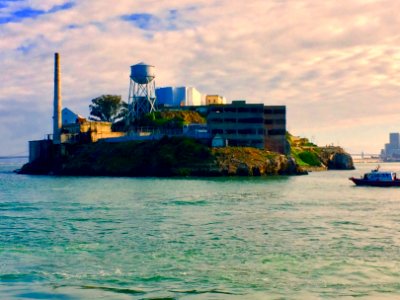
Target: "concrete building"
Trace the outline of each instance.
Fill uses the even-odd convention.
[[[205,99],[205,103],[206,105],[221,104],[226,104],[226,98],[219,95],[206,95]]]
[[[286,138],[286,110],[285,106],[265,106],[262,104],[248,104],[244,101],[233,101],[232,104],[224,105],[210,105],[207,121],[210,132],[212,136],[219,135],[228,141],[229,146],[246,146],[264,149],[285,154],[289,153],[289,147]]]
[[[163,87],[161,88],[157,88],[155,92],[156,92],[157,102],[159,106],[173,107],[192,106],[199,106],[203,104],[202,101],[203,97],[201,93],[197,89],[193,87]]]
[[[89,121],[85,119],[81,119],[77,122],[63,125],[62,130],[61,139],[61,143],[91,142],[96,142],[101,139],[112,138],[120,137],[125,135],[125,132],[113,132],[111,127],[113,123],[109,122]]]

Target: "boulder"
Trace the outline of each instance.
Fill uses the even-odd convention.
[[[355,169],[353,161],[351,156],[347,153],[334,153],[330,155],[328,162],[328,169],[331,170],[348,170]]]

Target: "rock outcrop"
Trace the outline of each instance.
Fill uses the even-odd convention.
[[[322,161],[329,171],[330,170],[349,170],[354,169],[354,165],[353,160],[350,154],[346,153],[342,148],[338,147],[324,147],[326,148],[321,148],[321,151],[320,156]]]
[[[211,150],[216,159],[216,163],[219,174],[227,176],[253,176],[276,175],[295,175],[306,174],[306,172],[297,165],[294,159],[281,154],[278,154],[273,152],[247,147],[228,147],[224,148],[218,148]]]

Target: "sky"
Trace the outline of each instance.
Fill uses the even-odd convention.
[[[287,128],[291,134],[309,138],[321,146],[332,144],[341,146],[350,153],[379,153],[389,139],[389,132],[400,132],[400,2],[391,0],[253,0],[249,1],[227,0],[117,0],[0,0],[0,156],[28,154],[28,141],[42,139],[52,130],[54,52],[60,52],[61,61],[63,106],[88,117],[90,100],[103,94],[121,95],[124,101],[128,98],[130,65],[142,62],[154,65],[156,71],[155,86],[194,86],[203,94],[218,94],[226,97],[228,101],[245,99],[249,103],[263,103],[267,105],[287,105]]]

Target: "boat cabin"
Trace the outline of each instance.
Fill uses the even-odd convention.
[[[396,174],[395,172],[383,172],[375,171],[375,170],[371,172],[364,175],[364,179],[372,181],[393,181],[397,179]]]

